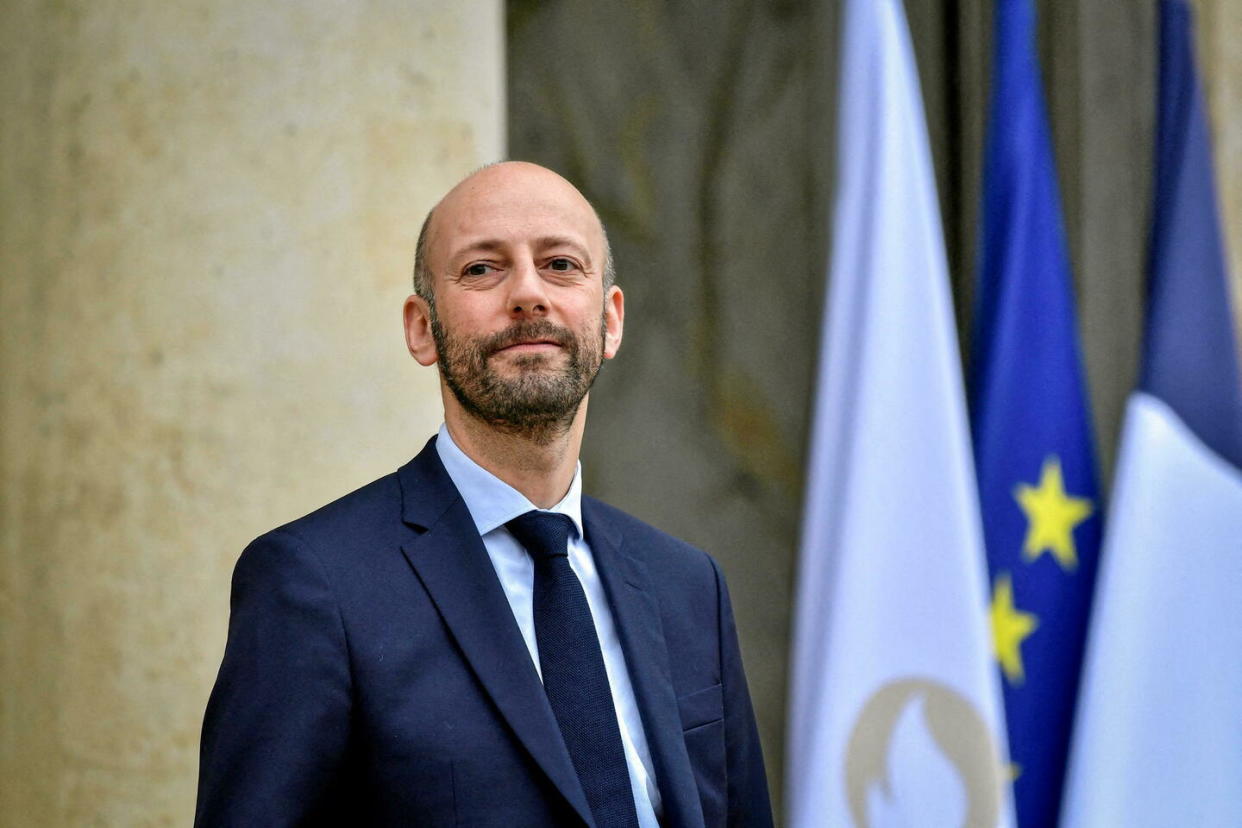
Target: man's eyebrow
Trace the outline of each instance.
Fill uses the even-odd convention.
[[[537,250],[558,247],[570,247],[589,261],[591,258],[589,249],[585,244],[570,237],[553,235],[538,237],[533,242],[533,247]],[[484,238],[472,241],[464,245],[455,252],[454,258],[480,251],[489,252],[503,252],[510,244],[500,239]]]
[[[502,241],[495,239],[480,239],[461,246],[452,254],[457,257],[477,251],[484,251],[493,252],[503,250],[505,245]]]
[[[572,238],[563,236],[544,236],[536,239],[534,244],[537,248],[564,247],[569,247],[581,253],[589,259],[589,250],[585,244]]]

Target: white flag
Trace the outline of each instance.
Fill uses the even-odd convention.
[[[1004,749],[1000,696],[988,625],[986,564],[941,225],[917,75],[901,0],[849,0],[844,18],[833,249],[812,439],[795,622],[787,766],[787,817],[791,828],[845,825],[1008,825],[1013,823],[1002,772]]]

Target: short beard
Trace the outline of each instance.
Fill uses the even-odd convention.
[[[604,325],[602,316],[597,338],[590,331],[576,337],[571,330],[541,319],[521,321],[500,332],[478,339],[459,338],[449,334],[440,322],[435,306],[431,302],[430,319],[441,375],[456,399],[468,413],[498,431],[521,436],[545,446],[568,431],[583,399],[591,387],[601,367],[604,342]],[[566,362],[563,368],[554,369],[548,364],[551,357],[543,354],[524,355],[512,360],[514,367],[522,370],[515,378],[502,377],[489,362],[492,357],[506,347],[529,339],[548,339],[564,349]]]

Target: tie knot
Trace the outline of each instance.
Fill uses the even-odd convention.
[[[506,527],[528,552],[537,560],[567,555],[568,540],[573,529],[573,520],[564,514],[541,511],[530,511],[506,523]]]

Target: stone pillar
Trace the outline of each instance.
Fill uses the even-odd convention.
[[[263,0],[119,0],[109,3],[20,1],[6,4],[0,83],[5,115],[0,121],[0,319],[0,504],[0,825],[187,825],[193,812],[200,719],[224,644],[231,567],[246,541],[396,467],[419,449],[441,417],[434,369],[419,369],[405,352],[399,323],[419,223],[435,197],[466,172],[503,152],[503,18],[497,0],[274,3]]]

